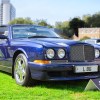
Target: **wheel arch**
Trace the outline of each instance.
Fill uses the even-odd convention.
[[[28,56],[24,50],[22,49],[17,49],[14,53],[12,61],[12,78],[14,78],[14,63],[17,56],[21,53],[23,53],[26,57],[27,59],[28,57]]]

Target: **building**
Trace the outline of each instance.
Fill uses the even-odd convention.
[[[83,39],[84,37],[88,37],[93,39],[98,38],[100,38],[100,28],[80,28],[78,29],[79,35],[79,37],[74,36],[74,39],[77,40]]]
[[[12,4],[11,5],[10,0],[1,0],[0,9],[0,25],[7,25],[11,20],[15,19],[16,14],[16,10]]]

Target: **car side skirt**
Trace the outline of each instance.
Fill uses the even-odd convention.
[[[0,66],[0,70],[5,72],[13,74],[12,73],[12,68],[10,67],[5,66],[1,65]]]

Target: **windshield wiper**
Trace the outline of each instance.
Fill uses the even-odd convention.
[[[61,38],[59,37],[48,37],[51,38]]]
[[[30,38],[49,38],[46,36],[29,36],[31,37],[27,37]]]
[[[27,38],[61,38],[59,37],[53,37],[41,36],[31,36]]]

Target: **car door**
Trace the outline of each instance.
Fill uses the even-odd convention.
[[[8,51],[9,47],[9,43],[7,39],[0,39],[0,70],[8,72],[12,73],[11,72],[12,69],[11,62],[10,59],[11,61],[10,56]],[[4,34],[1,35],[4,35],[8,36],[8,31],[5,31]]]
[[[5,66],[6,54],[5,48],[5,44],[7,40],[3,39],[0,39],[0,69],[3,68],[1,66]]]

